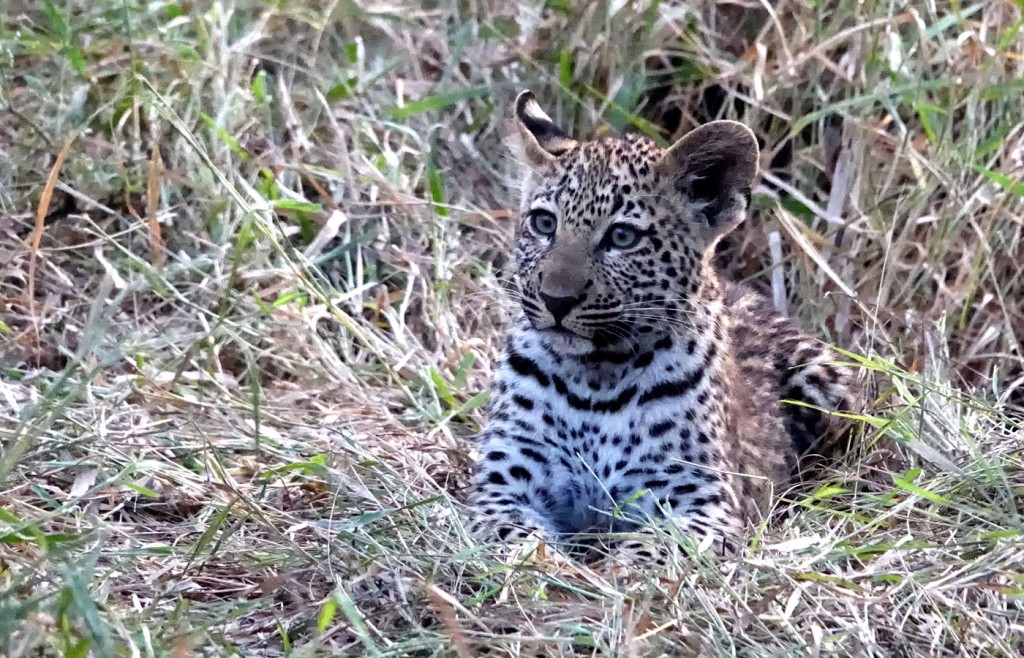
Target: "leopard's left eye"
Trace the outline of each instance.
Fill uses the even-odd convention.
[[[611,227],[605,237],[604,241],[607,247],[618,249],[627,249],[636,245],[639,241],[642,235],[637,229],[631,226],[622,224],[618,224]]]
[[[557,230],[557,218],[551,212],[541,209],[536,209],[530,212],[530,218],[531,226],[536,233],[542,236],[552,236]]]

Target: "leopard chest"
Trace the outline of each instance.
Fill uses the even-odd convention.
[[[664,506],[684,508],[716,494],[721,410],[712,390],[717,362],[715,346],[667,337],[656,349],[588,355],[584,358],[554,355],[541,342],[524,339],[512,344],[500,375],[499,394],[493,421],[494,434],[520,459],[521,474],[538,513],[563,534],[631,526],[624,517],[653,514]]]

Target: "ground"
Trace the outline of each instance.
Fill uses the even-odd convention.
[[[0,25],[0,650],[4,656],[197,656],[476,655],[486,646],[499,655],[1019,656],[1024,649],[1024,434],[1020,426],[1024,281],[1024,25],[1020,0],[968,4],[857,1],[656,3],[149,2],[9,0]],[[635,129],[667,142],[712,117],[742,119],[764,140],[764,172],[750,221],[722,246],[721,261],[731,275],[760,287],[857,366],[869,405],[853,414],[853,446],[845,462],[788,497],[735,560],[684,559],[658,574],[593,572],[555,562],[541,551],[512,566],[468,539],[461,516],[470,451],[511,300],[506,291],[514,169],[502,144],[511,99],[527,86],[574,135]]]

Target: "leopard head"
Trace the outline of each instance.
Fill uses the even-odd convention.
[[[523,311],[534,328],[576,343],[631,337],[673,323],[684,323],[705,279],[711,276],[708,260],[717,241],[744,220],[760,156],[754,133],[738,122],[716,121],[695,129],[666,150],[641,135],[581,142],[571,138],[542,110],[531,91],[523,91],[515,102],[516,156],[523,166],[521,206],[515,234],[517,277]]]

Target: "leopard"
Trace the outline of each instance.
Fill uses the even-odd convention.
[[[523,90],[513,103],[512,158],[520,166],[520,198],[513,236],[515,316],[496,367],[485,423],[476,440],[472,480],[470,533],[481,540],[503,542],[533,539],[551,546],[594,547],[596,538],[668,528],[694,540],[732,546],[767,515],[776,497],[800,477],[801,466],[839,434],[838,420],[853,402],[853,371],[830,346],[806,333],[758,290],[721,278],[712,259],[719,241],[745,221],[761,159],[756,135],[739,121],[717,120],[693,129],[667,148],[643,134],[607,135],[586,141],[573,139],[544,112],[532,90]],[[635,538],[630,545],[644,559],[654,556],[648,542]]]

